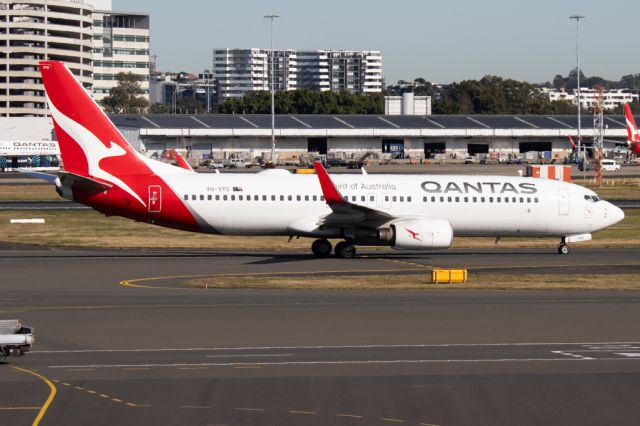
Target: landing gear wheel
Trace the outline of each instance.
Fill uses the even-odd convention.
[[[346,241],[342,241],[337,244],[335,248],[335,253],[338,258],[353,258],[356,253],[356,246],[351,243]]]
[[[570,249],[568,245],[564,244],[560,244],[558,247],[558,253],[562,255],[566,255],[570,253]]]
[[[318,239],[313,242],[311,248],[314,255],[318,257],[326,257],[330,255],[332,250],[332,245],[328,240],[324,239]]]

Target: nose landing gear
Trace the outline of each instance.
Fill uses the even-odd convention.
[[[566,255],[570,253],[570,249],[566,242],[565,238],[563,237],[558,247],[558,253],[562,255]]]

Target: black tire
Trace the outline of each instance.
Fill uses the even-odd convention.
[[[344,259],[353,258],[356,254],[356,247],[354,244],[344,241],[342,241],[336,245],[335,249],[335,253],[338,258],[346,258]]]
[[[570,249],[568,245],[560,244],[562,245],[558,246],[558,253],[562,255],[566,255],[570,253]]]
[[[332,245],[328,240],[324,239],[318,239],[313,242],[311,248],[314,255],[318,257],[328,257],[331,253],[332,249]]]

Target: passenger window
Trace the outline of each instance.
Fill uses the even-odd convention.
[[[352,201],[355,202],[357,201],[357,197],[356,196],[352,196]]]
[[[389,200],[389,196],[385,196],[385,199],[384,199],[387,203]]]
[[[404,202],[404,196],[400,196],[399,199],[400,202]]]
[[[324,196],[320,196],[320,200],[322,201],[326,201],[325,200]]]
[[[375,201],[375,197],[374,196],[370,196],[370,201],[373,201],[371,202]]]
[[[507,203],[509,202],[509,197],[505,197],[504,202]]]
[[[469,198],[468,197],[464,197],[464,201],[466,204],[469,200]]]
[[[444,202],[445,200],[445,199],[442,195],[440,198],[440,202]]]
[[[280,195],[280,201],[284,201],[285,199],[284,195]]]
[[[522,197],[520,197],[520,203],[523,203],[524,202],[524,198]]]
[[[301,196],[299,195],[297,195],[296,198],[297,201],[301,201]]]
[[[230,197],[231,201],[235,201],[235,195],[231,195]]]
[[[215,198],[216,201],[219,201],[220,199],[220,195],[216,195]]]
[[[227,201],[228,197],[227,195],[224,195],[223,198],[224,201]]]
[[[480,200],[483,204],[485,201],[485,197],[480,197]]]
[[[501,197],[497,197],[496,200],[497,203],[500,203],[501,201]]]
[[[436,202],[436,197],[434,196],[432,196],[431,199],[432,202]]]
[[[361,202],[366,202],[366,197],[365,196],[361,196]]]
[[[491,203],[495,202],[494,201],[493,197],[489,197],[489,202]]]
[[[429,197],[424,196],[423,198],[423,202],[427,202],[428,198]]]
[[[473,197],[472,199],[475,204],[477,201],[477,197]]]
[[[393,196],[392,199],[393,202],[396,202],[397,201],[397,197],[395,196]]]
[[[305,201],[309,201],[309,196],[307,195],[305,195]]]
[[[259,201],[259,197],[258,195],[254,195],[254,201]]]
[[[459,197],[455,197],[455,202],[459,202],[460,200],[460,198]]]
[[[238,197],[239,201],[242,201],[243,199],[243,195],[239,195]]]
[[[212,195],[209,194],[207,197],[207,200],[210,201],[212,200]]]
[[[196,199],[196,195],[192,195],[192,200],[195,201]]]
[[[450,202],[452,202],[452,197],[447,197],[447,201]]]
[[[407,198],[407,202],[411,202],[412,198],[411,200],[411,196],[408,196]]]
[[[527,197],[527,203],[531,203],[531,198],[529,197]]]
[[[313,195],[312,199],[314,200],[312,201],[317,201],[317,196],[315,195]]]
[[[539,202],[539,200],[536,196],[536,198],[534,198],[534,202],[537,203]]]
[[[184,196],[184,200],[188,200],[189,198],[189,197],[186,193]]]
[[[516,197],[512,197],[512,202],[515,203],[517,202],[517,198]]]

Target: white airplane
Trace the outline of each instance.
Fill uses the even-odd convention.
[[[563,254],[569,253],[568,243],[590,240],[592,233],[617,223],[625,217],[623,211],[598,197],[593,191],[570,183],[530,178],[495,176],[363,175],[328,175],[320,163],[315,163],[316,175],[293,175],[284,170],[269,170],[254,174],[199,174],[187,169],[148,159],[134,150],[75,79],[62,62],[47,61],[39,63],[65,168],[58,176],[41,176],[56,184],[58,192],[66,198],[88,205],[108,216],[115,215],[162,226],[196,232],[229,235],[265,235],[316,238],[311,247],[315,256],[328,256],[332,251],[331,239],[343,239],[335,247],[336,257],[348,258],[355,255],[356,245],[389,246],[398,249],[440,249],[450,247],[454,236],[529,237],[556,237],[561,240],[557,250]]]

